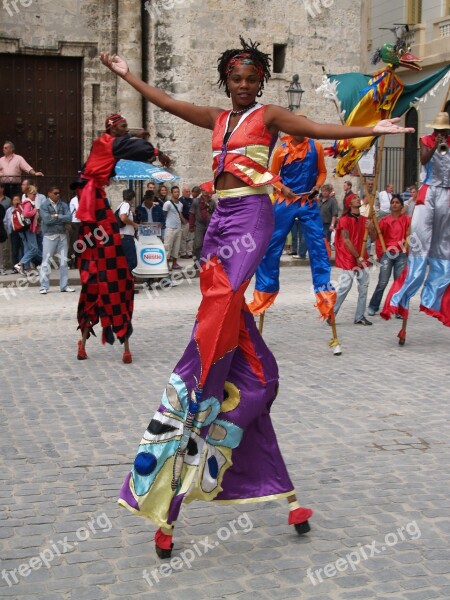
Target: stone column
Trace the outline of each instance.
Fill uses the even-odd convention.
[[[132,2],[129,0],[118,0],[118,54],[127,60],[130,70],[140,78],[142,74],[142,60],[141,41],[142,35],[140,2]],[[130,128],[135,128],[142,127],[142,102],[141,95],[120,78],[118,78],[117,95],[117,102],[118,110],[127,117]]]

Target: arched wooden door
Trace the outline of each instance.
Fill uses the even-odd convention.
[[[2,82],[2,90],[0,96],[0,138],[2,145],[5,140],[11,140],[15,145],[16,153],[21,155],[37,170],[43,171],[45,175],[45,182],[55,181],[58,185],[76,175],[82,162],[81,151],[81,76],[82,58],[34,56],[15,54],[0,54],[0,70]]]

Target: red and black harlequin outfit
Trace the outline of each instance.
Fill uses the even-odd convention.
[[[93,333],[93,328],[100,319],[103,330],[102,342],[114,343],[115,335],[122,344],[132,333],[132,323],[134,282],[128,268],[121,241],[120,231],[114,214],[110,207],[103,187],[109,185],[110,177],[114,175],[115,164],[121,159],[147,161],[158,154],[158,150],[144,139],[133,137],[128,133],[116,138],[106,132],[93,142],[91,152],[85,164],[81,176],[88,181],[81,191],[79,205],[76,215],[81,221],[79,243],[79,268],[82,287],[79,301],[77,318],[81,331],[89,328],[89,333]]]

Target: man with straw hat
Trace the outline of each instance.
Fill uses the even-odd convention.
[[[438,319],[446,326],[450,326],[450,150],[450,126],[448,112],[439,112],[433,122],[425,126],[433,129],[433,134],[420,138],[420,157],[423,183],[419,191],[411,225],[410,248],[408,263],[402,279],[397,280],[397,286],[392,288],[381,316],[389,319],[392,313],[397,313],[407,320],[410,300],[424,283],[421,298],[420,310]],[[427,267],[430,268],[426,277]]]

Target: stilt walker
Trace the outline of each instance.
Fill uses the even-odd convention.
[[[422,286],[420,310],[438,319],[446,326],[450,326],[450,150],[450,126],[448,112],[439,112],[432,124],[426,126],[433,129],[433,134],[420,138],[420,159],[424,173],[423,183],[419,191],[411,223],[411,234],[409,238],[410,251],[407,265],[402,274],[391,287],[381,315],[384,319],[389,319],[392,314],[399,314],[403,319],[402,327],[397,336],[402,347],[405,343],[410,300]]]
[[[326,243],[324,239],[322,220],[316,199],[320,188],[325,183],[326,171],[322,145],[306,137],[286,135],[281,138],[282,144],[275,150],[270,169],[274,175],[279,175],[281,181],[274,182],[275,191],[274,206],[275,225],[271,240],[266,252],[256,272],[255,288],[252,301],[248,304],[250,311],[256,316],[260,315],[259,330],[262,334],[265,312],[274,302],[279,292],[280,286],[279,282],[280,260],[286,239],[297,218],[306,241],[310,262],[313,285],[316,296],[316,305],[323,320],[331,318],[335,297],[335,292],[330,281],[331,266]]]
[[[114,166],[121,159],[140,160],[150,162],[158,156],[162,165],[170,166],[170,159],[146,140],[147,132],[142,131],[132,134],[128,132],[128,125],[125,117],[118,113],[105,120],[105,132],[93,142],[92,149],[80,175],[85,184],[80,193],[79,204],[76,215],[81,220],[79,237],[83,242],[84,249],[78,258],[82,286],[80,296],[77,315],[81,337],[78,343],[77,359],[87,360],[86,342],[90,335],[94,333],[94,327],[100,320],[102,327],[102,343],[113,344],[116,338],[125,345],[122,361],[127,364],[132,362],[129,339],[133,331],[132,324],[134,281],[128,267],[116,218],[106,198],[105,187],[114,173]]]
[[[257,102],[270,75],[269,57],[258,49],[258,44],[248,43],[241,38],[241,48],[225,51],[218,60],[219,81],[232,101],[232,110],[195,105],[172,98],[163,91],[142,81],[130,72],[127,63],[119,57],[101,53],[102,62],[157,106],[193,124],[213,131],[213,165],[215,186],[219,199],[204,241],[203,254],[211,257],[200,273],[201,302],[188,346],[171,374],[160,405],[143,436],[132,468],[121,489],[119,502],[133,513],[150,518],[159,528],[155,535],[156,552],[167,559],[172,551],[174,526],[183,502],[201,500],[236,504],[286,498],[289,504],[288,522],[300,533],[308,532],[311,509],[300,506],[278,445],[269,413],[278,390],[278,371],[276,361],[259,333],[254,319],[245,302],[244,293],[271,240],[274,219],[268,186],[278,179],[268,169],[269,156],[280,130],[292,135],[332,139],[412,131],[398,126],[395,120],[382,121],[374,127],[349,128],[338,125],[318,124],[274,105],[262,105]],[[221,251],[234,246],[231,242],[250,234],[255,243],[252,252],[230,254]]]

